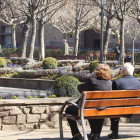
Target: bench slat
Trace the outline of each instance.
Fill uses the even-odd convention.
[[[140,90],[115,90],[111,91],[112,90],[108,91],[86,91],[87,94],[86,99],[99,99],[114,98],[120,98],[135,97],[140,97]],[[83,93],[85,92],[83,92],[80,98],[81,100],[83,97]]]
[[[107,108],[103,110],[100,111],[96,109],[84,109],[84,115],[85,117],[90,116],[88,117],[93,116],[105,116],[116,115],[120,115],[135,114],[140,114],[140,107],[138,106],[134,107],[125,107],[111,108]],[[78,116],[80,116],[80,109],[78,112]]]
[[[129,98],[125,99],[112,99],[106,100],[108,99],[102,100],[86,100],[85,103],[84,108],[96,107],[111,106],[129,106],[136,105],[140,105],[140,98]],[[82,101],[80,99],[79,103],[79,107],[81,107],[81,105]]]

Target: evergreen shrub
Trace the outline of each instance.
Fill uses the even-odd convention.
[[[89,67],[90,72],[92,73],[95,68],[99,65],[99,61],[91,61]]]
[[[53,86],[54,86],[55,93],[57,97],[68,97],[79,96],[79,91],[78,93],[77,87],[80,83],[78,79],[72,76],[64,75],[66,76],[62,76],[56,79]]]
[[[57,68],[57,60],[54,58],[52,57],[48,57],[43,60],[43,64],[42,65],[43,69],[53,69]]]

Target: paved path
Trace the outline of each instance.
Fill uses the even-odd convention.
[[[49,129],[45,130],[36,130],[18,131],[0,131],[0,140],[60,140],[59,135],[59,129]],[[140,140],[140,124],[121,124],[120,127],[120,132],[119,132],[121,139],[119,140]],[[107,136],[110,132],[109,128],[111,127],[109,126],[104,126],[102,132],[100,140],[108,140]],[[65,139],[66,140],[71,137],[70,129],[68,128],[67,127],[64,131],[64,135]],[[89,130],[90,130],[87,126],[87,131],[89,134]],[[81,127],[80,130],[82,130]]]

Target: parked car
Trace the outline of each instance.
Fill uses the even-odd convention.
[[[45,46],[45,49],[50,49],[54,50],[55,48],[52,46]]]
[[[6,48],[13,48],[13,44],[9,44],[9,46],[8,44]],[[16,48],[19,48],[20,46],[20,44],[16,44]]]
[[[115,52],[115,48],[108,48],[108,52]]]

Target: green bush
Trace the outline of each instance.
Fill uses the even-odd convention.
[[[0,68],[2,68],[6,66],[6,60],[2,57],[0,57]]]
[[[90,72],[92,73],[95,68],[99,65],[99,61],[91,61],[89,67]]]
[[[79,91],[78,93],[77,87],[80,83],[78,79],[72,76],[64,75],[66,76],[62,76],[56,79],[53,86],[54,86],[55,93],[57,97],[62,97],[62,96],[64,97],[69,96],[67,97],[79,96]]]
[[[57,62],[55,58],[51,57],[48,57],[44,59],[43,62],[42,67],[43,65],[43,69],[55,69],[57,66]]]

